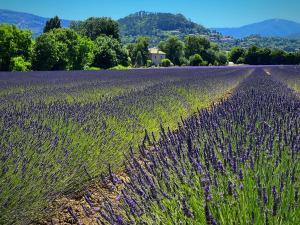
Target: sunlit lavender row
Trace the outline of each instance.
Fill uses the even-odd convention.
[[[114,172],[123,170],[122,162],[131,145],[136,153],[137,147],[144,138],[145,130],[158,136],[161,124],[174,130],[181,118],[187,118],[199,109],[208,107],[213,101],[217,101],[225,95],[230,93],[243,79],[251,74],[253,67],[243,68],[183,68],[117,71],[38,72],[18,73],[0,73],[0,221],[6,224],[27,224],[50,214],[48,207],[51,202],[62,195],[81,190],[100,175],[107,172],[108,163]]]
[[[296,93],[287,87],[282,81],[294,79],[295,84],[299,74],[299,68],[278,68],[268,69],[258,68],[240,84],[229,99],[214,105],[211,110],[203,109],[189,118],[181,121],[178,128],[174,131],[162,126],[158,137],[147,132],[137,155],[132,151],[126,156],[125,167],[126,175],[119,176],[111,171],[108,181],[119,195],[114,199],[108,199],[101,204],[94,203],[92,196],[87,193],[84,208],[85,218],[93,218],[93,224],[214,224],[288,224],[292,225],[300,224],[300,202],[299,198],[300,178],[300,100]],[[70,206],[68,209],[70,216],[75,223],[82,224],[82,220]],[[284,75],[284,71],[288,78],[276,79]],[[121,186],[121,190],[116,189]]]

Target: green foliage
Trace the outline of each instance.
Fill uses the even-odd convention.
[[[122,38],[122,42],[127,43],[131,43],[135,41],[138,36],[146,36],[150,37],[151,43],[150,41],[151,46],[156,46],[160,41],[165,40],[168,36],[172,35],[176,35],[182,39],[187,35],[192,34],[208,34],[209,30],[198,24],[192,22],[186,18],[182,14],[160,13],[138,12],[139,13],[132,14],[126,17],[119,20],[118,21],[120,25],[120,30]]]
[[[16,27],[17,26],[5,24],[0,24],[0,71],[7,71],[11,68],[14,67],[9,64],[11,63],[13,58],[18,56],[23,58],[26,61],[30,61],[30,58],[32,49],[32,45],[31,32],[27,30],[21,30]]]
[[[286,64],[291,65],[293,65],[300,64],[300,51],[296,52],[290,53],[292,52],[286,53],[286,56],[285,54],[286,57],[285,58]]]
[[[218,65],[223,66],[228,64],[228,58],[225,52],[218,52],[217,57],[217,59]]]
[[[211,49],[207,49],[209,50],[203,52],[202,56],[203,60],[208,61],[206,62],[210,65],[218,65],[218,61],[216,60],[218,60],[217,56],[217,52],[210,48]]]
[[[256,46],[252,46],[247,50],[243,56],[238,59],[237,63],[244,63],[252,65],[280,65],[289,64],[293,65],[300,64],[300,60],[299,53],[300,52],[288,53],[280,49],[278,49],[260,48]]]
[[[205,51],[209,49],[211,46],[211,45],[210,41],[206,38],[202,36],[196,35],[189,35],[191,36],[187,36],[184,40],[185,44],[185,56],[188,58],[196,54],[201,54]]]
[[[136,67],[140,67],[144,65],[143,59],[141,51],[138,51],[136,57],[135,61],[135,65]]]
[[[84,70],[93,71],[98,71],[102,69],[98,67],[89,66],[91,67],[85,67]]]
[[[149,67],[153,66],[153,63],[149,58],[146,63],[146,66]]]
[[[229,60],[234,63],[237,64],[238,60],[245,55],[246,51],[244,48],[240,47],[235,47],[233,48],[232,48],[229,54]]]
[[[59,42],[55,40],[55,35],[52,31],[47,33],[43,34],[37,38],[34,46],[33,53],[33,58],[32,65],[34,70],[62,70],[66,69],[67,63],[67,56],[66,58],[67,51],[67,47],[65,43]]]
[[[244,57],[241,57],[237,60],[237,64],[244,64],[245,62],[245,58]]]
[[[81,70],[88,66],[92,63],[94,56],[93,52],[94,48],[93,42],[87,38],[81,36],[74,31],[70,29],[55,29],[43,34],[36,39],[36,41],[33,52],[33,68],[36,70]]]
[[[171,60],[171,62],[175,65],[181,65],[181,60],[180,60],[184,55],[184,43],[177,37],[175,36],[171,36],[165,41],[160,42],[159,47],[160,49],[166,53],[166,57]]]
[[[72,57],[73,63],[71,68],[69,69],[74,70],[81,70],[87,67],[93,63],[94,57],[94,52],[95,46],[94,42],[89,39],[90,38],[82,37],[78,36],[78,38],[75,44],[75,48],[72,51]]]
[[[258,48],[257,46],[253,46],[248,49],[246,54],[245,55],[245,63],[247,64],[256,65],[257,63],[257,56]]]
[[[180,62],[181,66],[188,66],[189,64],[189,60],[183,56],[180,58]]]
[[[31,66],[31,63],[26,61],[20,56],[16,57],[14,57],[11,59],[10,66],[10,70],[13,71],[19,71],[24,72],[29,70]]]
[[[194,54],[196,55],[190,56],[189,60],[190,66],[199,66],[203,65],[203,61],[202,57],[198,54]]]
[[[300,50],[299,49],[300,43],[300,39],[293,39],[278,37],[264,37],[256,35],[252,35],[241,39],[224,39],[224,38],[220,36],[219,38],[214,40],[220,47],[221,49],[225,50],[229,50],[234,47],[250,48],[250,47],[254,45],[259,47],[262,48],[278,48],[288,52],[292,52]]]
[[[205,37],[198,35],[189,35],[184,39],[185,47],[185,57],[189,59],[190,59],[189,65],[195,65],[193,66],[203,65],[226,65],[228,60],[227,59],[227,55],[222,52],[220,52],[220,50],[217,44],[213,43],[212,43]],[[201,56],[201,61],[198,56]]]
[[[273,49],[271,53],[270,54],[272,62],[272,63],[277,65],[281,64],[285,64],[287,54],[286,56],[286,52],[280,49]]]
[[[271,64],[272,61],[277,64],[275,61],[273,61],[271,55],[271,50],[267,48],[258,48],[257,46],[254,46],[250,47],[245,55],[245,63],[253,65],[262,65]]]
[[[147,64],[147,60],[149,60],[149,38],[147,37],[138,37],[135,43],[127,45],[127,48],[133,65],[138,66],[143,66]]]
[[[160,65],[163,67],[170,67],[172,63],[169,59],[162,59]]]
[[[49,32],[51,30],[61,28],[61,22],[58,16],[54,16],[56,17],[52,18],[46,22],[46,24],[43,30],[44,33]]]
[[[128,56],[128,51],[124,48],[122,46],[118,40],[111,37],[105,36],[99,36],[95,41],[95,46],[96,44],[95,51],[94,66],[106,69],[120,65],[127,67],[129,65]]]
[[[98,36],[106,35],[119,40],[119,27],[118,23],[110,18],[106,17],[91,17],[84,21],[76,21],[71,23],[70,28],[73,29],[82,35],[86,36],[93,40],[96,40]]]
[[[112,70],[127,70],[133,68],[129,66],[118,65],[109,69]]]

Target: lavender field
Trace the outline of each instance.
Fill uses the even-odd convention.
[[[0,224],[29,224],[53,216],[48,206],[53,200],[77,191],[84,193],[84,202],[79,209],[65,206],[67,217],[49,220],[49,224],[97,224],[300,224],[299,188],[300,166],[300,100],[298,95],[300,88],[300,67],[290,66],[274,66],[270,67],[242,67],[142,69],[124,71],[0,73]],[[115,197],[104,196],[99,202],[93,194],[85,191],[90,184],[97,182],[105,183]]]

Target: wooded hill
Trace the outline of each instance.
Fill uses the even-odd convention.
[[[152,45],[156,45],[162,40],[166,39],[169,35],[175,35],[181,38],[187,35],[192,34],[199,34],[208,35],[211,33],[210,30],[201,25],[200,25],[189,20],[182,14],[160,13],[154,13],[142,11],[130,15],[118,20],[120,27],[120,31],[122,39],[124,43],[129,43],[134,41],[137,36],[146,36],[150,37]]]

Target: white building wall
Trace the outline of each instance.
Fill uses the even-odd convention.
[[[151,54],[151,61],[152,61],[154,65],[159,65],[161,61],[161,60],[166,58],[165,54]]]

